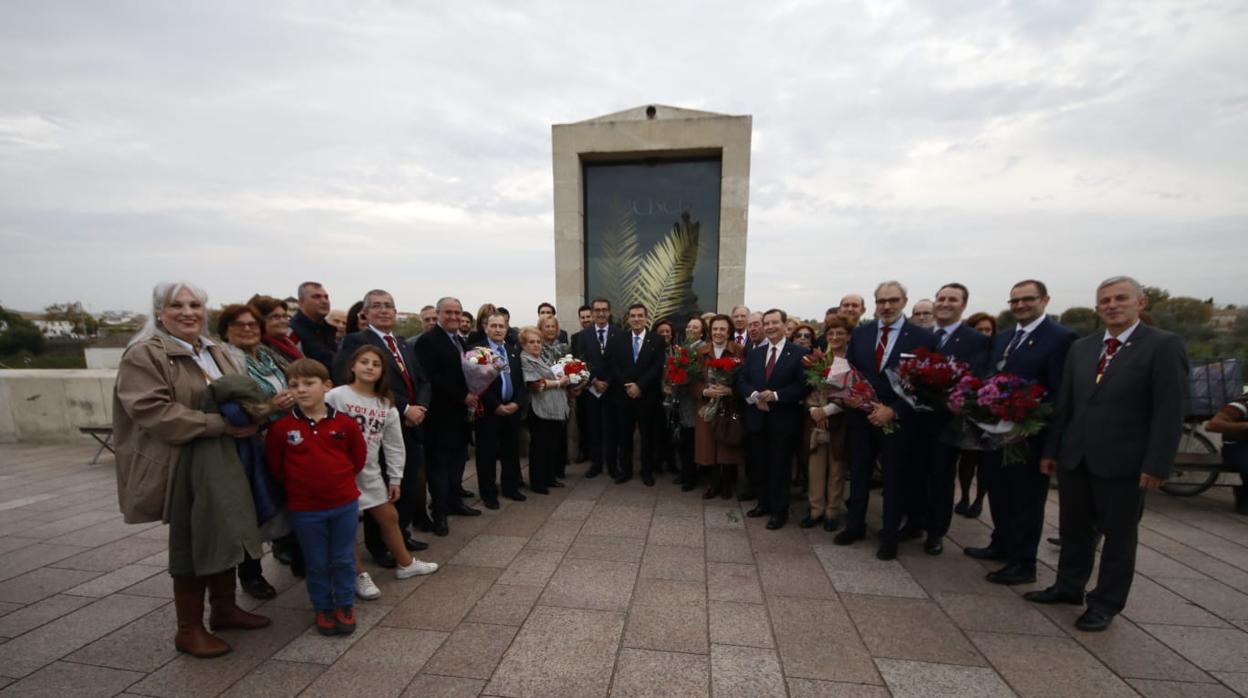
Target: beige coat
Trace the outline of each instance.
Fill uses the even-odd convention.
[[[113,408],[114,439],[120,509],[127,523],[169,522],[172,474],[177,465],[181,446],[197,438],[219,436],[224,432],[225,422],[219,414],[210,414],[200,411],[208,383],[191,352],[160,334],[129,347],[123,355],[116,379]],[[239,369],[222,347],[214,346],[208,350],[224,374],[239,373]]]

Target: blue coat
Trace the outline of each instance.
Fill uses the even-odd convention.
[[[1078,336],[1075,331],[1046,317],[1002,363],[1002,358],[1017,329],[998,334],[993,343],[988,374],[992,375],[998,373],[1007,373],[1015,375],[1025,380],[1038,382],[1048,390],[1044,402],[1055,402],[1062,383],[1063,370],[1069,349]]]
[[[860,372],[872,385],[880,402],[897,412],[912,411],[906,402],[897,396],[883,370],[877,372],[875,364],[875,350],[877,343],[878,321],[871,321],[856,328],[851,335],[846,357],[850,364]],[[920,347],[935,351],[936,337],[927,330],[904,320],[892,351],[886,359],[883,369],[895,368],[901,362],[901,354],[911,354]]]
[[[962,322],[937,351],[953,359],[967,363],[974,374],[982,376],[988,372],[992,339]]]

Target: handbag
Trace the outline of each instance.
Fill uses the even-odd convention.
[[[715,416],[713,424],[713,433],[716,442],[726,446],[741,446],[744,441],[744,426],[739,414],[729,406],[722,406]]]

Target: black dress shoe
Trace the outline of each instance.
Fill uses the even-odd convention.
[[[388,569],[392,569],[397,567],[397,563],[393,555],[388,550],[378,555],[378,554],[372,555],[372,560],[377,566]]]
[[[447,515],[465,516],[470,517],[479,516],[483,513],[479,510],[462,504],[458,507],[452,508]]]
[[[1090,632],[1098,632],[1106,630],[1110,626],[1113,617],[1112,615],[1093,607],[1089,607],[1075,622],[1075,627],[1081,631]]]
[[[404,540],[405,549],[411,552],[422,551],[428,548],[428,544],[422,541],[418,541],[406,536],[405,535]]]
[[[601,468],[597,467],[592,467],[585,473],[585,477],[591,479],[596,477],[603,472]]]
[[[565,487],[565,483],[564,483],[557,479],[553,479],[546,484],[550,488],[561,488]]]
[[[526,501],[527,497],[521,493],[517,491],[504,491],[502,494],[503,497],[516,501]]]
[[[240,584],[245,593],[258,600],[267,600],[275,598],[278,595],[276,590],[262,575],[252,579],[240,580]]]
[[[645,486],[650,487],[655,485],[655,480],[652,474],[648,473],[644,473],[640,476]]]
[[[1024,599],[1031,602],[1043,604],[1058,604],[1083,605],[1084,601],[1083,595],[1072,592],[1059,591],[1056,586],[1051,586],[1045,589],[1030,591],[1023,594]]]
[[[545,487],[537,486],[530,487],[530,491],[536,494],[548,495],[550,490]]]
[[[898,538],[899,541],[905,541],[916,540],[922,537],[923,533],[922,529],[916,526],[905,526],[899,531]]]
[[[991,583],[1009,586],[1032,583],[1036,580],[1035,567],[1014,563],[1001,569],[987,574],[985,578]]]
[[[977,518],[981,515],[983,506],[981,502],[974,502],[968,509],[965,516],[973,519]]]
[[[771,530],[776,530],[784,527],[787,522],[787,517],[783,516],[771,516],[766,525],[766,529]]]
[[[744,490],[737,495],[737,500],[741,502],[758,500],[758,496],[752,491],[748,490]]]
[[[613,481],[617,485],[626,483],[632,479],[632,475],[624,475],[622,474],[615,477]]]
[[[436,536],[441,537],[445,537],[449,534],[449,530],[446,519],[442,518],[433,522],[434,523],[432,533]]]
[[[962,550],[964,554],[974,559],[982,560],[1003,561],[1007,559],[1005,554],[991,547],[967,547]]]
[[[864,540],[866,536],[864,530],[858,530],[847,528],[836,534],[833,540],[834,544],[842,546],[849,545],[857,541]]]
[[[280,546],[275,544],[272,548],[272,554],[275,559],[282,564],[287,565],[291,564],[292,556],[290,550],[287,546],[283,545]]]
[[[707,487],[702,494],[702,500],[709,500],[715,498],[719,493],[719,488],[713,483]]]
[[[955,506],[953,511],[957,514],[964,516],[966,516],[968,512],[969,508],[969,501],[964,499],[959,501]]]
[[[898,542],[891,537],[881,538],[876,554],[877,559],[884,561],[895,559],[897,556]]]
[[[474,493],[460,486],[458,493],[459,498],[471,498],[475,496]]]
[[[943,537],[935,536],[929,536],[924,544],[924,552],[930,555],[940,555],[943,551]]]
[[[697,486],[695,482],[681,482],[681,492],[688,492],[694,490]],[[712,494],[713,497],[713,491]]]
[[[840,522],[839,518],[832,517],[824,519],[823,528],[825,532],[835,532],[840,526]]]
[[[427,533],[433,531],[434,527],[433,521],[426,516],[415,520],[412,524],[418,531]]]
[[[1060,537],[1049,537],[1045,540],[1050,544],[1061,548],[1062,542]]]
[[[768,516],[770,513],[767,509],[761,506],[757,506],[746,513],[747,517],[754,518],[759,518],[764,516]]]
[[[499,502],[495,499],[491,499],[489,500],[483,500],[483,505],[488,509],[492,510],[496,510],[500,508]]]
[[[814,527],[824,520],[822,516],[818,517],[813,517],[808,515],[799,522],[799,528],[806,529]]]

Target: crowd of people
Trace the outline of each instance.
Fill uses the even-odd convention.
[[[473,316],[449,295],[421,309],[422,333],[398,337],[395,298],[375,288],[344,313],[332,310],[328,291],[316,281],[300,284],[293,305],[264,294],[220,309],[213,337],[207,330],[207,294],[189,282],[156,285],[149,325],[132,340],[118,373],[114,414],[120,503],[127,522],[167,521],[178,624],[175,647],[196,656],[218,656],[230,648],[202,625],[205,591],[211,604],[210,627],[264,628],[269,619],[236,607],[235,574],[248,594],[264,600],[276,594],[260,572],[261,541],[271,541],[274,556],[305,577],[319,632],[340,635],[354,630],[354,599],[380,596],[355,543],[361,519],[364,550],[373,563],[402,577],[434,573],[438,566],[411,555],[428,547],[418,535],[448,536],[454,517],[481,516],[471,497],[490,510],[564,487],[569,463],[589,461],[584,477],[629,482],[636,472],[647,487],[667,470],[684,491],[754,503],[747,511],[773,531],[788,525],[795,487],[806,494],[798,526],[824,529],[838,546],[866,540],[869,498],[875,479],[882,484],[876,556],[893,560],[905,541],[922,539],[923,552],[940,556],[954,513],[977,518],[987,497],[994,527],[989,545],[962,549],[967,556],[1001,563],[986,579],[1007,586],[1034,582],[1050,476],[1059,475],[1062,555],[1055,585],[1025,595],[1033,602],[1087,604],[1077,628],[1100,631],[1123,609],[1131,583],[1142,494],[1164,480],[1178,447],[1188,363],[1180,337],[1139,323],[1147,299],[1135,279],[1114,276],[1096,288],[1096,305],[1107,330],[1083,339],[1048,316],[1046,284],[1030,278],[1012,286],[1008,303],[1016,328],[998,335],[995,317],[980,312],[965,318],[970,292],[962,283],[947,283],[905,315],[909,291],[898,281],[884,281],[873,292],[874,318],[867,320],[865,298],[850,293],[828,311],[820,327],[794,320],[779,308],[654,319],[640,302],[618,310],[601,297],[578,309],[579,328],[561,328],[553,305],[539,305],[536,326],[516,328],[505,308],[485,303]],[[1001,449],[969,450],[948,437],[955,420],[947,410],[919,410],[901,394],[887,373],[921,348],[957,359],[978,376],[1006,372],[1043,387],[1054,412],[1048,428],[1024,441],[1025,463],[1007,464]],[[811,365],[831,357],[847,360],[871,385],[873,400],[852,407],[830,399],[808,376]],[[484,390],[471,390],[463,366],[465,353],[475,348],[500,368]],[[475,457],[477,494],[462,487],[471,451]],[[1098,584],[1085,595],[1099,541],[1103,548]],[[699,367],[687,380],[674,379],[673,359]],[[527,432],[528,480],[521,468]]]

